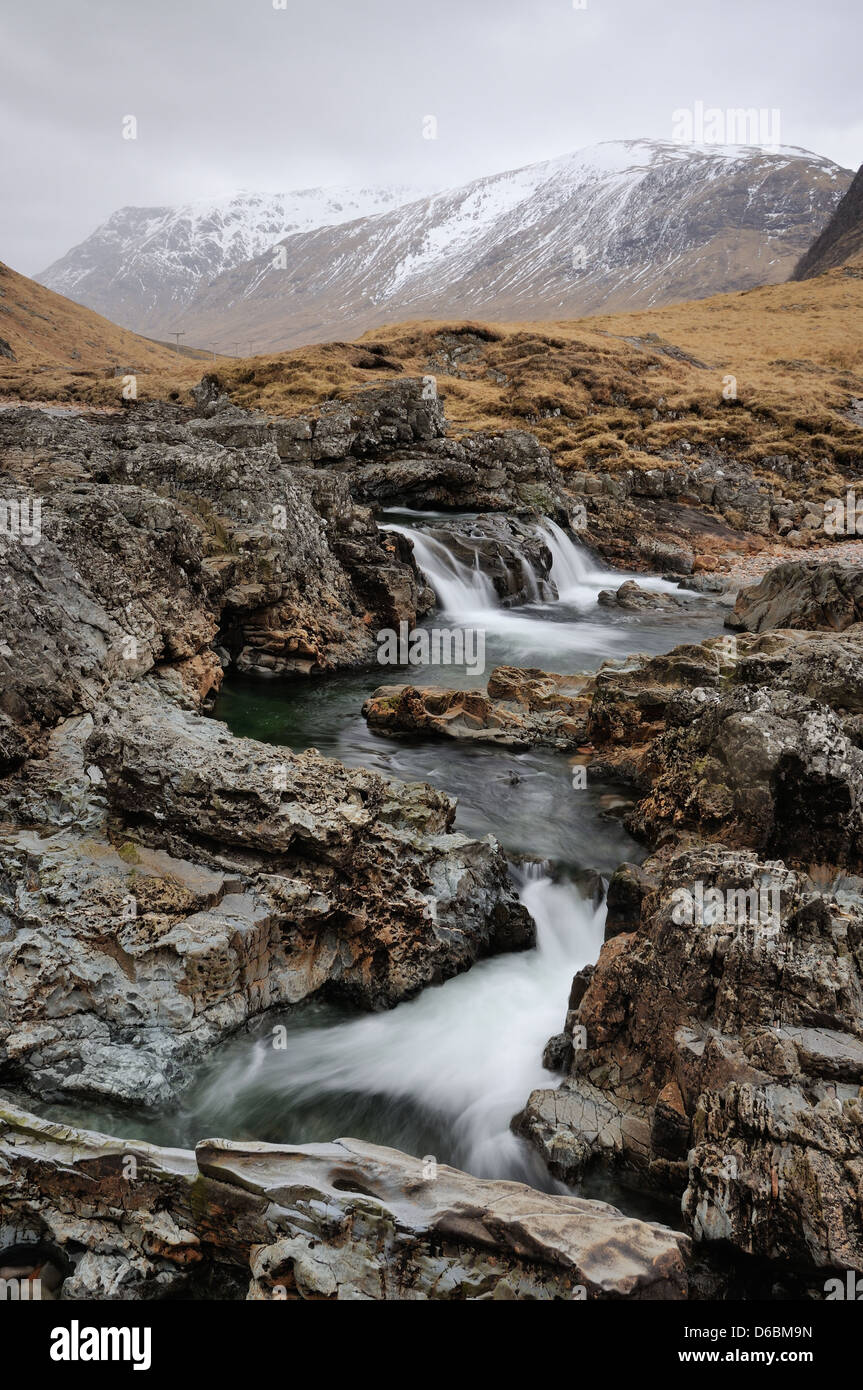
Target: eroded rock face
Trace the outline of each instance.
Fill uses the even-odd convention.
[[[374,660],[376,628],[414,621],[432,602],[405,543],[379,531],[369,510],[353,503],[346,479],[284,464],[272,440],[229,447],[203,435],[197,422],[165,407],[148,407],[129,417],[61,418],[23,409],[0,418],[3,476],[9,489],[40,495],[42,536],[37,546],[0,537],[9,582],[0,612],[10,651],[0,653],[6,676],[3,708],[17,719],[51,720],[77,707],[119,672],[132,676],[158,662],[194,656],[218,636],[240,669],[295,674],[352,666]],[[21,633],[36,630],[39,641],[19,639]]]
[[[161,1148],[66,1128],[2,1105],[0,1109],[0,1239],[4,1245],[53,1247],[69,1272],[54,1296],[62,1300],[217,1296],[237,1299],[520,1300],[683,1298],[688,1290],[688,1238],[661,1225],[629,1219],[607,1204],[544,1194],[518,1184],[479,1180],[442,1165],[430,1172],[419,1159],[350,1139],[300,1147],[204,1140],[194,1152]]]
[[[499,846],[453,833],[454,802],[427,786],[399,784],[309,753],[301,756],[241,739],[199,714],[231,657],[241,668],[293,673],[370,661],[377,624],[411,623],[430,598],[403,537],[379,531],[369,510],[353,501],[346,476],[319,465],[348,447],[356,460],[437,437],[441,417],[406,384],[352,406],[336,402],[314,432],[315,450],[305,465],[285,462],[287,428],[203,400],[201,418],[161,405],[117,417],[54,417],[38,411],[7,412],[0,419],[4,487],[41,499],[41,532],[32,545],[11,534],[0,541],[6,571],[0,675],[0,1047],[2,1074],[45,1098],[96,1096],[130,1103],[163,1104],[183,1088],[191,1061],[252,1016],[326,989],[368,1008],[387,1007],[467,967],[482,954],[533,944],[534,927],[515,896]]]
[[[842,631],[863,621],[863,568],[839,564],[800,561],[782,564],[769,571],[759,584],[742,590],[737,598],[734,611],[726,621],[728,627],[754,632],[783,628]]]
[[[415,508],[498,511],[521,515],[554,515],[561,505],[560,478],[548,451],[527,431],[508,430],[498,435],[475,433],[458,440],[436,439],[420,448],[407,449],[383,461],[363,461],[351,466],[351,488],[359,498],[387,505],[400,505]]]
[[[60,484],[43,498],[40,544],[27,547],[12,537],[0,536],[0,557],[4,578],[0,600],[0,707],[17,725],[31,731],[90,705],[112,680],[151,669],[157,661],[185,661],[210,644],[218,629],[210,581],[204,570],[201,532],[192,518],[168,500],[142,488],[82,483]]]
[[[518,514],[555,513],[561,501],[560,478],[547,449],[529,432],[515,429],[496,434],[479,432],[457,439],[447,438],[444,406],[431,381],[408,378],[356,391],[345,401],[326,401],[318,411],[300,417],[272,419],[233,408],[220,394],[217,380],[205,377],[199,393],[203,419],[195,426],[196,434],[235,448],[272,443],[283,462],[343,472],[354,497],[362,501],[419,508],[503,511]]]
[[[686,832],[784,857],[801,866],[826,861],[857,871],[863,850],[860,794],[863,667],[863,626],[856,625],[837,635],[791,630],[705,640],[650,659],[605,663],[596,674],[587,726],[594,768],[631,780],[643,796],[626,820],[631,830],[652,843],[664,835]]]
[[[606,939],[598,961],[575,977],[563,1030],[546,1047],[546,1064],[566,1074],[561,1086],[536,1091],[515,1123],[519,1131],[539,1146],[554,1173],[572,1183],[593,1163],[614,1167],[638,1185],[679,1191],[695,1238],[808,1269],[863,1269],[863,878],[863,825],[861,821],[863,625],[853,624],[840,633],[790,629],[707,640],[648,660],[605,664],[586,692],[593,765],[629,778],[641,794],[625,823],[660,850],[642,865],[621,865],[609,885]]]
[[[481,954],[533,944],[534,927],[508,883],[505,858],[493,840],[474,841],[452,831],[455,805],[429,786],[400,784],[310,753],[301,756],[231,736],[223,725],[178,707],[156,681],[119,684],[88,718],[63,723],[50,739],[47,753],[3,784],[1,808],[16,819],[0,830],[0,1055],[5,1075],[43,1097],[98,1096],[156,1106],[173,1097],[188,1080],[188,1064],[250,1017],[324,989],[371,1009],[391,1005],[467,967]]]
[[[630,824],[654,841],[666,828],[687,829],[731,844],[751,847],[769,856],[778,854],[795,864],[826,863],[845,866],[855,873],[863,869],[863,751],[836,711],[828,705],[777,688],[735,688],[725,695],[700,688],[678,695],[667,709],[667,730],[650,751],[655,775],[650,793],[635,809]]]
[[[594,1161],[630,1170],[640,1182],[679,1190],[697,1239],[720,1239],[747,1253],[790,1261],[801,1266],[863,1269],[863,1215],[859,1195],[863,1166],[863,881],[852,881],[824,890],[805,875],[752,854],[698,845],[664,851],[639,869],[618,871],[630,881],[617,896],[618,915],[596,965],[575,982],[564,1032],[568,1054],[558,1045],[554,1056],[570,1063],[560,1089],[535,1091],[515,1125],[545,1152],[552,1171],[571,1183]]]
[[[414,446],[430,444],[446,435],[446,424],[443,403],[430,382],[407,378],[357,390],[348,399],[325,401],[316,412],[296,417],[273,418],[233,406],[220,388],[217,376],[205,376],[194,392],[201,418],[194,427],[197,434],[233,448],[274,443],[284,462],[302,465],[368,459]]]

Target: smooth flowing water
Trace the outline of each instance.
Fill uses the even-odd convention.
[[[393,512],[384,515],[381,526],[410,537],[417,562],[438,598],[439,612],[435,622],[445,621],[449,626],[479,629],[484,633],[487,671],[499,664],[530,666],[563,673],[594,669],[603,659],[628,656],[634,649],[654,653],[686,640],[700,641],[706,634],[705,621],[682,611],[650,613],[634,622],[632,613],[597,605],[599,591],[618,588],[626,579],[635,579],[641,587],[656,592],[672,592],[684,598],[677,585],[660,578],[603,569],[554,522],[547,518],[537,529],[552,554],[551,579],[560,596],[554,601],[535,600],[516,608],[502,605],[489,578],[479,570],[479,548],[473,566],[453,554],[445,542],[446,514]],[[425,667],[422,672],[423,681],[454,686],[484,685],[486,677],[454,668]]]
[[[567,757],[547,750],[516,751],[444,741],[383,737],[369,730],[360,712],[363,699],[385,680],[462,686],[479,679],[451,666],[377,670],[328,679],[317,685],[229,677],[214,712],[235,732],[302,751],[307,747],[406,781],[429,781],[458,798],[457,827],[474,836],[494,833],[511,856],[516,889],[537,925],[537,949],[496,957],[386,1013],[366,1016],[319,1000],[253,1023],[202,1066],[178,1108],[122,1125],[125,1132],[172,1144],[193,1143],[205,1134],[299,1143],[350,1135],[452,1163],[480,1176],[517,1178],[545,1187],[554,1185],[533,1150],[510,1131],[510,1122],[534,1088],[556,1084],[541,1062],[545,1042],[562,1027],[573,974],[599,954],[604,920],[602,879],[623,859],[640,859],[642,852],[616,818],[624,799],[618,790],[594,782],[574,790]],[[606,656],[658,651],[720,631],[721,616],[630,614],[597,606],[599,589],[616,587],[628,576],[602,569],[553,522],[543,523],[559,600],[504,609],[480,570],[456,559],[441,537],[414,528],[441,518],[400,516],[386,521],[411,535],[417,560],[440,601],[433,623],[480,624],[487,635],[488,663],[532,664],[567,674],[596,667]],[[678,591],[665,581],[637,576],[643,587]],[[105,1127],[105,1110],[78,1117]],[[274,1047],[274,1028],[281,1028],[285,1047]]]

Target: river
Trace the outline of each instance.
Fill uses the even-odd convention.
[[[444,541],[424,530],[442,519],[402,513],[382,517],[383,524],[411,535],[417,560],[439,599],[434,624],[481,626],[486,636],[487,668],[484,678],[450,667],[398,672],[390,668],[322,679],[314,684],[228,676],[214,712],[235,733],[302,751],[313,746],[322,753],[408,781],[425,780],[458,798],[457,828],[475,837],[493,833],[509,853],[516,890],[538,926],[535,950],[495,957],[385,1013],[369,1015],[317,1000],[253,1022],[200,1066],[178,1105],[152,1116],[111,1115],[94,1108],[75,1120],[177,1146],[191,1144],[205,1136],[301,1143],[349,1135],[454,1164],[478,1176],[519,1179],[547,1188],[555,1186],[538,1157],[508,1126],[533,1089],[555,1083],[542,1064],[543,1045],[562,1027],[573,973],[597,957],[604,933],[603,881],[621,860],[640,860],[645,852],[625,831],[618,816],[626,795],[598,782],[574,789],[568,758],[549,750],[519,751],[413,737],[390,738],[371,732],[361,714],[363,699],[380,684],[403,680],[452,686],[484,682],[493,664],[532,665],[567,674],[593,669],[606,658],[658,652],[720,632],[721,614],[629,613],[597,605],[599,589],[617,587],[626,576],[603,568],[553,522],[543,523],[559,599],[504,608],[479,570],[455,559]],[[636,576],[643,587],[681,592],[667,581]],[[286,1047],[273,1047],[273,1028],[284,1025]],[[639,1200],[630,1194],[626,1208],[639,1215]],[[619,1196],[596,1185],[591,1194]]]

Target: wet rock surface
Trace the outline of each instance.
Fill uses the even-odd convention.
[[[543,536],[533,527],[512,516],[489,514],[469,519],[440,522],[418,528],[420,533],[446,544],[448,554],[458,562],[484,575],[491,583],[502,607],[557,599],[557,590],[550,576],[553,556]]]
[[[616,590],[602,590],[598,595],[598,603],[605,608],[617,608],[627,612],[660,612],[677,613],[681,610],[685,610],[691,615],[714,612],[716,608],[716,602],[712,597],[705,597],[696,602],[689,596],[659,591],[646,590],[632,580],[627,580]]]
[[[564,1073],[563,1084],[534,1092],[513,1125],[543,1152],[552,1172],[570,1184],[595,1165],[612,1169],[637,1186],[678,1192],[693,1237],[802,1270],[863,1269],[863,1209],[860,1202],[863,1142],[863,837],[861,833],[861,673],[863,626],[854,622],[839,633],[797,628],[712,639],[647,660],[605,664],[588,690],[587,734],[593,768],[628,779],[639,796],[624,822],[657,850],[643,865],[621,865],[609,885],[606,939],[598,961],[575,977],[563,1030],[546,1046],[545,1065]],[[766,587],[785,616],[795,604],[800,568],[794,565],[786,603],[775,571]]]
[[[203,1140],[194,1151],[160,1148],[51,1124],[0,1102],[0,1163],[3,1173],[2,1242],[26,1253],[28,1245],[54,1249],[66,1275],[52,1295],[62,1301],[217,1297],[238,1300],[514,1300],[675,1299],[685,1297],[689,1286],[689,1241],[661,1224],[631,1219],[604,1203],[543,1194],[516,1183],[482,1181],[442,1165],[430,1174],[422,1160],[350,1139],[299,1147]]]
[[[363,705],[363,712],[370,726],[382,732],[422,733],[518,748],[544,744],[564,750],[578,746],[585,738],[590,678],[554,675],[532,668],[497,667],[492,671],[485,692],[404,685],[380,686]]]
[[[572,513],[546,450],[521,430],[449,440],[440,401],[406,379],[289,420],[247,414],[202,382],[196,416],[161,406],[96,419],[11,411],[0,416],[4,493],[43,501],[39,545],[0,537],[6,584],[0,608],[0,1078],[46,1102],[93,1099],[152,1107],[177,1098],[196,1059],[255,1015],[319,994],[386,1008],[498,951],[531,946],[535,929],[513,892],[499,846],[453,832],[455,804],[441,791],[239,738],[202,715],[226,668],[295,676],[360,666],[374,658],[376,629],[414,623],[433,602],[405,536],[379,530],[367,502],[510,513],[447,526],[449,542],[478,555],[502,602],[522,602],[551,581],[543,541],[517,518]],[[636,791],[624,821],[656,851],[643,865],[622,865],[610,883],[607,938],[598,962],[575,977],[565,1020],[544,1054],[564,1083],[535,1091],[515,1123],[565,1183],[602,1164],[643,1186],[679,1195],[693,1237],[805,1270],[863,1269],[863,880],[863,643],[858,570],[785,564],[740,598],[730,623],[740,634],[604,667],[588,679],[499,666],[483,692],[382,686],[364,707],[376,729],[571,751]],[[5,1108],[0,1114],[1,1214],[10,1250],[28,1239],[57,1253],[59,1297],[442,1298],[680,1297],[688,1293],[687,1238],[603,1206],[443,1171],[429,1184],[416,1160],[348,1140],[299,1150],[205,1141],[193,1155],[77,1133]],[[715,465],[585,481],[588,518],[607,553],[678,575],[694,570],[699,536],[799,534],[808,518]],[[633,611],[681,603],[625,584],[608,602]],[[130,1185],[120,1161],[131,1154],[143,1177]]]

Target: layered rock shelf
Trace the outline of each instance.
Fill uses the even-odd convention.
[[[348,1139],[301,1147],[203,1140],[193,1152],[120,1140],[43,1121],[0,1103],[0,1158],[3,1180],[0,1244],[22,1250],[31,1247],[40,1265],[55,1268],[55,1296],[62,1300],[182,1298],[380,1300],[511,1300],[680,1299],[687,1296],[692,1273],[688,1237],[661,1224],[630,1219],[604,1203],[544,1194],[516,1183],[485,1181],[387,1149]]]

